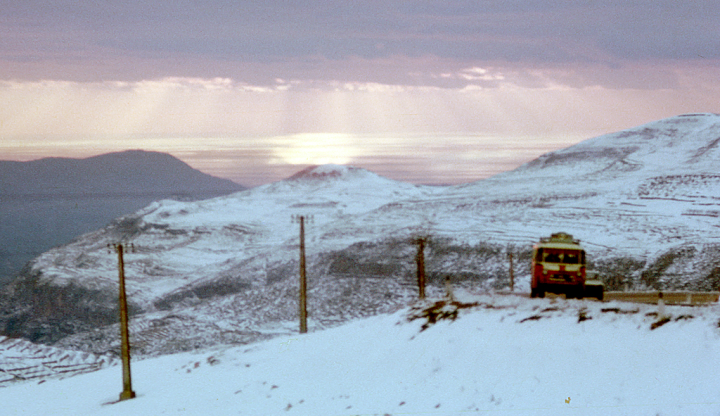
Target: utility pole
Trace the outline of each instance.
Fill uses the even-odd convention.
[[[426,241],[426,237],[420,237],[416,239],[416,244],[418,244],[418,251],[416,256],[417,268],[417,275],[419,294],[419,299],[425,299],[425,267],[424,252]]]
[[[509,268],[510,288],[510,292],[514,291],[514,276],[513,257],[513,253],[509,250],[508,249]]]
[[[300,325],[299,332],[302,333],[307,333],[307,298],[306,291],[307,293],[306,272],[305,249],[305,235],[304,226],[306,217],[301,215],[299,216],[293,216],[293,220],[299,222],[300,226],[300,237],[299,235],[300,243],[300,271],[299,269],[300,276],[299,307]]]
[[[125,246],[121,243],[108,245],[114,248],[118,255],[119,283],[119,301],[120,319],[121,341],[122,370],[123,376],[123,390],[119,398],[120,401],[131,399],[136,397],[135,393],[132,389],[130,365],[130,347],[129,338],[127,301],[125,287],[124,264],[123,254],[125,250]],[[130,251],[134,250],[133,246],[129,245]]]

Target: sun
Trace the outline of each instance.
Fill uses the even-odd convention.
[[[273,149],[274,162],[278,164],[305,165],[318,165],[331,164],[346,165],[351,163],[357,157],[362,155],[356,139],[349,135],[328,133],[304,133],[276,138],[278,142],[274,144]]]

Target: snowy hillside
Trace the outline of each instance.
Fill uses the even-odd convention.
[[[35,344],[25,340],[0,336],[0,387],[5,387],[12,383],[27,381],[43,381],[49,379],[64,378],[79,374],[91,372],[117,364],[117,360],[111,355],[99,356],[83,352],[73,351]]]
[[[479,290],[504,289],[509,285],[507,255],[513,253],[519,290],[528,291],[530,245],[553,232],[565,231],[580,239],[587,249],[592,267],[598,269],[608,288],[717,290],[720,285],[720,173],[720,115],[705,114],[676,117],[593,139],[541,157],[513,171],[467,185],[451,187],[425,187],[396,182],[359,168],[331,165],[310,168],[286,180],[218,198],[196,202],[160,201],[35,259],[2,299],[4,333],[47,343],[99,353],[117,349],[116,326],[117,261],[106,245],[117,242],[132,243],[137,251],[126,255],[126,271],[137,352],[150,355],[189,350],[210,345],[244,343],[295,330],[297,312],[298,228],[292,217],[302,215],[313,218],[306,227],[311,325],[323,329],[355,318],[400,309],[417,295],[413,285],[417,236],[429,238],[426,261],[431,292],[447,277],[456,285]]]
[[[105,415],[301,415],[431,415],[444,416],[470,414],[549,415],[720,415],[720,336],[718,304],[704,308],[668,307],[662,317],[655,306],[557,299],[530,299],[513,296],[480,296],[461,293],[459,303],[421,303],[397,312],[355,321],[340,327],[303,335],[293,334],[246,346],[220,348],[135,361],[132,366],[134,399],[116,403],[122,387],[120,366],[58,381],[19,384],[0,390],[4,415]]]

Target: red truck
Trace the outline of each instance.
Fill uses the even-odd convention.
[[[561,294],[565,294],[566,298],[583,298],[585,294],[586,276],[586,256],[585,251],[579,243],[572,235],[563,232],[553,234],[548,238],[543,238],[533,246],[531,292],[531,297],[544,297],[546,292]]]

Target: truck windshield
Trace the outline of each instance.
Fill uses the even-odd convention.
[[[543,250],[543,261],[550,263],[575,264],[582,264],[584,261],[584,256],[582,251],[578,250],[547,249],[547,248]]]

